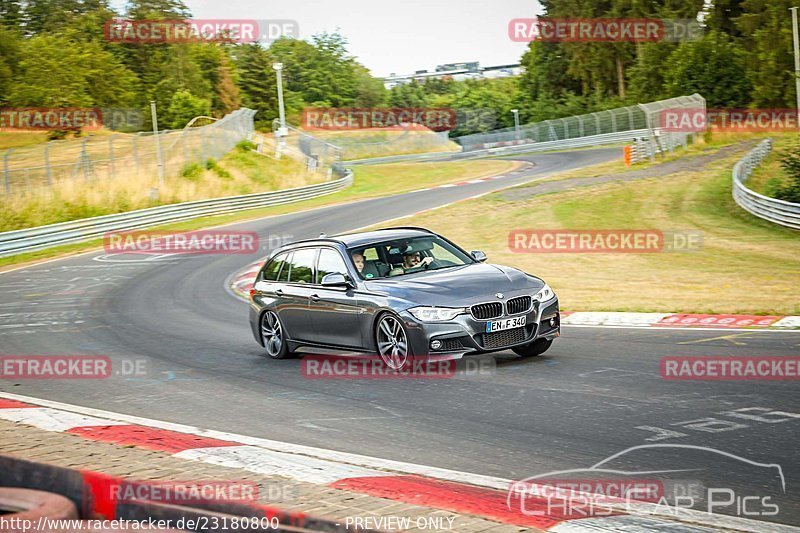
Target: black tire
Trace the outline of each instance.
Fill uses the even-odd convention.
[[[547,351],[552,344],[553,340],[540,339],[525,345],[512,348],[515,353],[523,357],[532,357],[540,355]]]
[[[277,314],[274,311],[268,310],[262,314],[259,325],[262,343],[265,349],[267,356],[273,359],[285,359],[291,357],[291,353],[288,346],[285,330]]]

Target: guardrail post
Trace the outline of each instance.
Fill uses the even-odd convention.
[[[10,194],[10,177],[9,162],[8,162],[10,155],[14,150],[13,148],[7,150],[3,158],[4,164],[4,178],[5,192],[7,195]]]

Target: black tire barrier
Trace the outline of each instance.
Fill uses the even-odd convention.
[[[14,488],[0,488],[0,511],[12,512],[2,515],[5,522],[15,519],[22,520],[37,520],[41,517],[51,518],[55,520],[64,519],[78,519],[78,512],[74,503],[67,498],[58,494],[37,490]]]

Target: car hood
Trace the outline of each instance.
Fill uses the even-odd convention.
[[[521,291],[533,295],[544,286],[544,282],[517,269],[500,265],[477,263],[465,266],[388,278],[366,281],[368,291],[409,301],[414,305],[465,306],[484,301],[497,300],[495,293],[506,293],[512,296]]]

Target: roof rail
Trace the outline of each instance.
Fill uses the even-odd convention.
[[[412,230],[416,230],[428,233],[434,234],[434,232],[426,228],[414,226],[393,226],[395,227],[380,228],[374,231],[391,230],[403,229]]]

